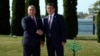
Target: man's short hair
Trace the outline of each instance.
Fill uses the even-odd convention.
[[[34,5],[29,5],[28,8],[30,7],[36,9]]]
[[[56,8],[55,4],[53,3],[48,3],[47,6],[51,6],[55,8]]]

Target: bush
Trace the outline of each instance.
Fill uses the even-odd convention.
[[[97,17],[97,21],[96,19],[97,23],[97,34],[99,44],[100,42],[100,12],[99,10]]]
[[[66,24],[66,28],[67,34],[66,32],[68,39],[72,39],[77,36],[78,32],[78,24],[77,13],[76,9],[78,8],[76,8],[77,4],[77,0],[63,0],[64,4],[64,16]]]
[[[24,18],[25,14],[25,0],[13,0],[12,7],[12,17],[11,30],[11,35],[22,35],[23,33],[23,31],[21,25],[21,20],[23,16]]]

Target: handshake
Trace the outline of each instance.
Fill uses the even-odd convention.
[[[40,29],[39,29],[35,32],[39,35],[43,35],[44,32]],[[44,46],[44,41],[41,41],[41,46]]]
[[[43,35],[44,32],[40,29],[39,29],[35,32],[39,35]]]

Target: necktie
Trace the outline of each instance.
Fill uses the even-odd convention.
[[[35,18],[32,18],[32,19],[34,22],[37,28],[37,23]]]
[[[52,16],[49,17],[49,23],[48,21],[49,25],[49,28],[51,28],[51,24]]]

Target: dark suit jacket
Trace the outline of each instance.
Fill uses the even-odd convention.
[[[37,27],[36,26],[36,25],[32,19],[30,18],[32,17],[27,16],[23,18],[22,17],[22,21],[21,24],[22,22],[22,27],[24,31],[23,36],[23,45],[30,45],[35,43],[36,42],[42,40],[40,41],[44,41],[44,35],[40,36],[41,35],[36,34],[37,29],[39,29],[43,30],[43,26],[42,21],[40,18],[36,17]]]
[[[66,29],[65,31],[66,27],[65,29],[65,24],[63,16],[58,14],[55,14],[53,18],[53,20],[52,25],[50,30],[48,23],[48,19],[49,17],[48,16],[44,18],[44,26],[47,39],[48,42],[50,37],[51,38],[53,39],[55,43],[59,42],[63,42],[61,41],[66,42]]]

